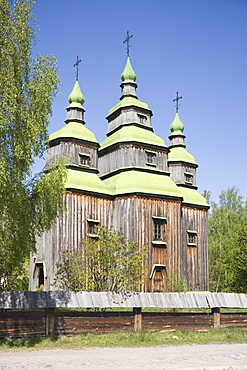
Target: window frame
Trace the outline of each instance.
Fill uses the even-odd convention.
[[[87,219],[87,229],[88,231],[87,236],[94,238],[97,238],[98,236],[98,234],[94,232],[94,227],[100,224],[100,221],[99,220],[91,219]]]
[[[147,150],[145,151],[146,155],[146,165],[152,166],[156,166],[155,160],[156,158],[156,152]]]
[[[156,216],[152,216],[153,222],[153,237],[154,237],[152,242],[154,242],[153,245],[157,246],[157,242],[165,243],[166,246],[166,244],[164,239],[165,233],[165,226],[163,226],[167,223],[167,219],[166,217]]]
[[[197,237],[197,231],[195,230],[187,230],[187,245],[190,246],[196,247],[198,242]]]
[[[90,155],[86,153],[78,153],[79,157],[79,165],[84,166],[90,167]],[[86,163],[83,163],[84,162]]]

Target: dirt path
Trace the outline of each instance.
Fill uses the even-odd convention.
[[[247,344],[223,344],[201,345],[192,344],[194,345],[172,346],[168,346],[132,348],[86,348],[74,350],[61,349],[53,350],[0,350],[0,370],[15,369],[33,369],[75,370],[81,369],[92,370],[121,370],[130,369],[137,370],[141,369],[154,370],[158,369],[161,370],[226,370],[247,370]]]

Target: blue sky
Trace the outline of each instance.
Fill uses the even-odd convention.
[[[130,53],[132,65],[137,75],[138,98],[149,105],[153,112],[152,124],[155,132],[169,145],[169,127],[175,115],[175,107],[173,100],[178,90],[181,96],[179,114],[184,124],[187,149],[195,158],[199,166],[197,173],[197,183],[200,192],[207,190],[212,192],[212,198],[216,201],[221,190],[235,185],[243,196],[247,198],[247,144],[246,131],[247,125],[245,112],[247,97],[247,0],[124,0],[75,0],[71,1],[59,0],[40,0],[34,11],[40,27],[38,34],[39,41],[34,52],[46,55],[54,54],[58,60],[61,83],[60,92],[53,103],[53,112],[49,133],[54,132],[63,126],[66,115],[67,98],[75,82],[75,68],[72,68],[78,54],[81,60],[79,74],[79,82],[86,100],[84,106],[86,110],[85,119],[87,128],[94,132],[99,142],[104,140],[107,128],[105,117],[110,109],[120,100],[120,76],[126,61],[126,49],[123,43],[127,29],[132,35]]]

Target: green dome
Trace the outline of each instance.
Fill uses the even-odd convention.
[[[176,114],[173,121],[170,126],[170,131],[171,129],[172,134],[179,134],[183,133],[184,127],[184,126],[181,120],[180,119],[179,115],[177,112]]]
[[[59,130],[55,132],[50,135],[49,140],[50,141],[60,138],[72,138],[86,141],[95,143],[99,143],[98,142],[94,134],[84,126],[84,125],[77,122],[69,122],[69,123]]]
[[[85,99],[81,91],[80,86],[78,81],[76,81],[74,85],[73,89],[68,98],[69,104],[70,102],[70,107],[74,107],[78,106],[80,107],[84,104],[85,100]]]
[[[177,146],[179,147],[173,147],[171,148],[169,153],[168,154],[168,162],[172,162],[181,161],[186,162],[192,164],[197,164],[194,157],[183,147]]]
[[[130,58],[128,56],[127,61],[124,70],[121,75],[121,78],[123,82],[135,82],[136,80],[136,75],[132,67],[130,62]]]

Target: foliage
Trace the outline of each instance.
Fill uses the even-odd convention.
[[[32,179],[32,167],[34,163],[35,157],[43,155],[48,137],[47,129],[51,112],[51,102],[55,95],[59,81],[55,56],[47,57],[40,55],[33,60],[31,54],[31,49],[36,40],[34,29],[34,19],[32,13],[32,8],[35,4],[35,0],[0,0],[0,170],[0,276],[7,275],[7,289],[16,289],[15,276],[20,274],[24,263],[30,251],[34,250],[36,232],[50,228],[52,222],[62,205],[62,193],[64,189],[65,169],[62,163],[58,163],[46,173],[42,173]]]
[[[173,270],[168,271],[164,279],[165,286],[166,288],[166,292],[185,292],[187,288],[187,283],[185,277],[180,276],[179,269],[178,267],[173,267]]]
[[[133,242],[129,242],[119,233],[107,229],[101,226],[95,226],[95,232],[96,238],[90,238],[83,242],[83,251],[68,251],[64,252],[62,261],[57,263],[57,271],[55,281],[55,285],[63,290],[82,291],[82,290],[91,291],[137,291],[144,278],[144,260],[146,252],[140,252],[137,245]]]
[[[145,347],[171,345],[179,345],[196,343],[198,344],[227,343],[247,343],[247,331],[244,329],[238,329],[220,328],[207,331],[203,330],[202,331],[196,330],[175,331],[142,330],[136,333],[130,330],[126,331],[110,332],[101,334],[99,333],[89,333],[85,335],[65,336],[43,338],[45,337],[38,337],[8,338],[0,339],[0,351],[4,351],[7,349],[19,348],[52,349],[75,349],[89,347]]]
[[[244,200],[237,189],[234,187],[220,193],[219,200],[219,204],[211,202],[211,213],[209,219],[209,275],[210,291],[222,291],[247,292],[247,229],[246,220],[247,212]]]

